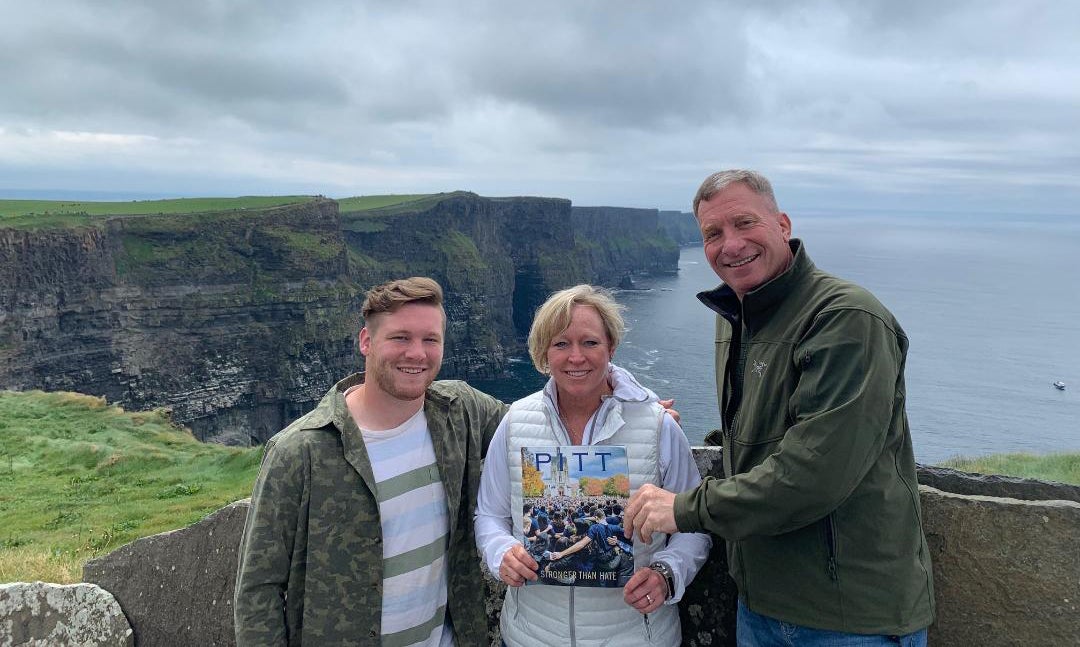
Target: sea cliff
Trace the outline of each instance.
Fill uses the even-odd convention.
[[[659,227],[656,210],[573,209],[568,200],[547,198],[488,198],[456,191],[377,208],[357,209],[349,201],[309,198],[281,206],[184,213],[69,218],[58,224],[36,227],[0,225],[0,388],[78,391],[104,397],[131,410],[167,407],[177,422],[190,427],[200,439],[236,444],[260,443],[308,409],[334,381],[363,365],[353,340],[360,325],[359,308],[365,289],[387,279],[412,275],[431,275],[446,289],[448,324],[443,377],[491,377],[504,373],[508,357],[519,351],[534,310],[551,291],[584,281],[614,286],[635,273],[677,270],[678,246]]]

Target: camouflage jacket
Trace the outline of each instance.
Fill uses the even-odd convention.
[[[335,385],[314,410],[271,438],[265,451],[241,543],[235,596],[234,617],[238,645],[378,645],[380,641],[382,582],[381,528],[372,470],[363,439],[347,411],[343,392],[364,380],[362,374],[354,374]],[[450,525],[448,613],[458,646],[479,645],[488,643],[483,580],[473,536],[473,522],[482,457],[507,406],[459,381],[436,381],[428,388],[424,408],[447,499]]]

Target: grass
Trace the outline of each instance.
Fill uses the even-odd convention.
[[[360,196],[338,199],[339,212],[343,214],[371,210],[411,202],[430,197],[431,194],[392,194],[389,195]]]
[[[190,525],[224,505],[249,495],[258,469],[260,448],[232,448],[198,442],[188,431],[175,427],[163,412],[130,413],[106,404],[103,399],[74,393],[0,392],[0,582],[41,580],[62,583],[80,581],[83,563],[134,539]]]
[[[245,196],[230,198],[191,198],[119,202],[87,201],[0,200],[0,226],[19,228],[39,228],[88,224],[105,216],[120,216],[166,214],[188,214],[265,208],[305,202],[315,199],[310,196]]]
[[[982,474],[993,474],[1052,481],[1080,485],[1080,453],[1062,453],[1039,455],[1023,453],[998,454],[981,457],[956,457],[938,464],[943,467]]]

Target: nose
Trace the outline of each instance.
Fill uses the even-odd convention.
[[[736,256],[741,254],[745,247],[745,241],[740,233],[736,232],[729,232],[725,237],[720,251],[725,255],[730,256]]]
[[[409,359],[423,359],[425,355],[423,348],[423,342],[420,340],[413,340],[407,346],[405,355]]]
[[[569,357],[569,361],[575,363],[580,363],[585,361],[585,355],[584,350],[582,346],[578,344],[573,344],[571,347],[571,351]]]

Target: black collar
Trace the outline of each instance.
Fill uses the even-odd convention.
[[[751,324],[765,318],[815,269],[815,265],[806,253],[801,239],[792,238],[788,243],[793,253],[793,261],[786,270],[774,278],[746,293],[741,303],[729,285],[722,284],[711,290],[698,293],[697,298],[705,305],[725,318],[735,326],[745,318],[747,327],[752,329]]]

